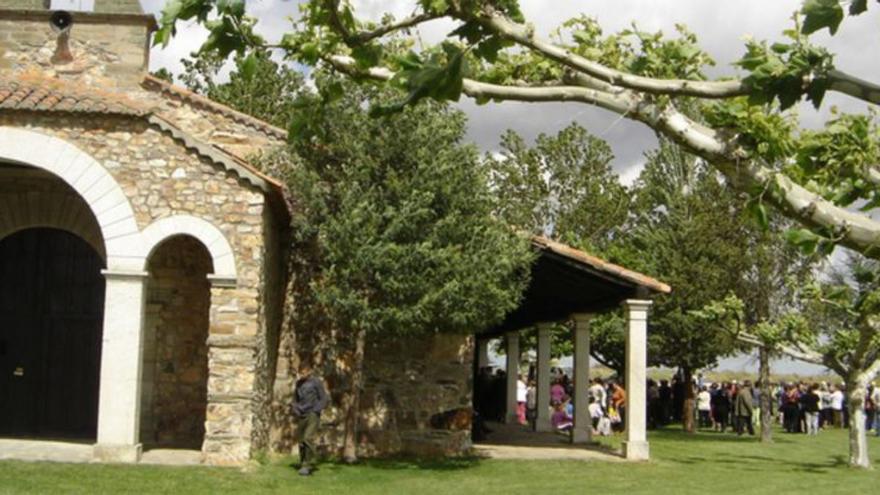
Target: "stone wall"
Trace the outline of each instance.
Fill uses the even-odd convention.
[[[174,215],[189,215],[205,220],[218,228],[229,242],[235,257],[238,278],[234,286],[227,286],[221,281],[211,288],[208,397],[204,450],[206,462],[214,464],[239,464],[250,457],[253,431],[256,360],[259,346],[265,345],[266,337],[261,332],[261,289],[264,271],[264,210],[267,206],[264,193],[235,178],[220,167],[187,150],[166,133],[140,120],[109,116],[52,114],[21,112],[2,112],[0,116],[0,126],[21,127],[70,142],[99,162],[116,180],[130,201],[138,227],[142,230],[155,221]]]
[[[473,343],[470,337],[451,335],[435,335],[415,338],[400,338],[369,341],[365,353],[365,385],[361,396],[358,444],[359,455],[369,457],[408,454],[425,456],[462,454],[470,447],[470,421],[472,398],[472,377]],[[328,344],[328,339],[315,336],[314,341],[321,342],[316,351],[322,364],[320,368],[333,400],[330,408],[323,414],[320,447],[324,455],[339,456],[344,432],[341,412],[337,406],[348,380],[339,374],[337,365],[346,354],[344,346]],[[279,452],[289,452],[295,441],[293,434],[294,420],[289,412],[295,369],[296,356],[285,356],[284,352],[291,352],[291,346],[282,346],[275,393],[272,447]],[[286,334],[282,340],[289,341],[292,337]],[[309,339],[298,337],[297,342]]]
[[[105,89],[122,88],[134,88],[139,85],[148,67],[148,17],[115,18],[112,24],[107,23],[106,16],[74,12],[72,25],[67,41],[49,25],[49,12],[37,12],[22,14],[0,10],[0,72],[7,74],[35,72],[47,77],[76,81]],[[66,43],[71,59],[59,58],[59,47]]]
[[[208,374],[207,343],[209,322],[210,288],[206,275],[212,271],[210,254],[198,240],[187,236],[176,236],[162,243],[151,256],[148,267],[150,277],[148,281],[144,329],[144,359],[141,416],[141,442],[148,446],[201,449],[204,440]]]

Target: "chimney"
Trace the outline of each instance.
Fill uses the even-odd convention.
[[[40,73],[47,77],[71,80],[108,89],[117,88],[121,90],[137,88],[148,70],[150,37],[156,26],[155,18],[145,14],[138,0],[0,0],[0,65],[0,74]]]

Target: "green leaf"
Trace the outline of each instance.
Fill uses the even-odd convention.
[[[258,64],[257,56],[252,53],[243,58],[238,67],[238,71],[241,76],[244,80],[252,80],[255,76]]]
[[[806,0],[801,12],[805,17],[802,29],[803,34],[811,34],[822,29],[827,27],[831,35],[835,34],[844,17],[844,12],[842,7],[838,0]]]
[[[769,229],[769,218],[766,207],[761,201],[751,201],[748,206],[749,212],[756,223],[763,231]]]
[[[820,242],[825,239],[825,238],[807,229],[790,229],[785,234],[786,240],[787,240],[796,246],[806,255],[810,255],[816,252]]]

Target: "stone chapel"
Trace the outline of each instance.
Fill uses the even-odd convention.
[[[174,448],[198,451],[204,464],[239,465],[263,451],[289,451],[293,443],[289,405],[298,348],[323,345],[286,326],[283,308],[289,305],[286,247],[290,212],[282,184],[248,161],[285,142],[287,132],[149,75],[150,36],[157,24],[135,0],[94,0],[92,11],[53,11],[45,0],[0,0],[0,437],[74,439],[92,444],[95,460],[136,463],[146,448]],[[575,380],[589,381],[588,313],[625,306],[630,323],[627,338],[627,375],[633,404],[628,409],[627,458],[647,459],[643,405],[646,318],[650,295],[671,291],[665,284],[548,240],[536,237],[531,243],[540,255],[521,307],[497,327],[465,336],[442,335],[369,343],[365,356],[365,385],[360,400],[359,449],[364,455],[461,453],[471,446],[470,423],[475,368],[485,364],[488,337],[506,337],[509,350],[518,349],[518,330],[538,326],[538,393],[549,393],[549,322],[576,321]],[[323,445],[328,452],[339,446],[342,429],[340,414],[333,406],[323,418]],[[583,428],[587,403],[576,396],[576,428]],[[508,360],[508,391],[515,390],[518,362]],[[319,349],[328,366],[340,358],[338,350]],[[327,373],[331,393],[343,382]],[[506,408],[516,408],[509,392]]]

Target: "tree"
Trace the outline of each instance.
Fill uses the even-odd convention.
[[[290,166],[286,167],[286,181],[295,202],[293,210],[293,263],[301,295],[314,304],[295,303],[294,310],[307,328],[324,328],[352,349],[343,359],[350,375],[349,390],[341,402],[345,413],[345,459],[355,459],[358,400],[363,378],[363,354],[366,340],[447,332],[469,334],[498,322],[518,304],[527,283],[532,254],[528,242],[491,215],[494,206],[476,148],[461,143],[466,129],[464,115],[441,104],[423,105],[383,119],[371,119],[364,110],[366,102],[389,98],[383,91],[343,83],[321,76],[318,80],[319,94],[299,103],[306,139],[294,140]]]
[[[287,66],[274,62],[266,51],[259,51],[248,57],[237,57],[227,80],[219,81],[218,76],[226,60],[208,52],[191,54],[190,58],[181,59],[185,71],[178,78],[188,89],[247,114],[279,127],[287,128],[298,112],[297,102],[305,90],[303,75]]]
[[[694,36],[683,28],[676,39],[633,29],[605,36],[596,20],[582,16],[566,21],[552,42],[526,22],[516,0],[418,0],[413,15],[400,20],[387,15],[378,23],[360,20],[350,3],[337,0],[311,0],[305,3],[294,30],[272,47],[305,64],[327,66],[361,80],[369,79],[409,91],[407,97],[375,106],[376,113],[393,112],[424,99],[458,100],[463,94],[481,101],[574,102],[597,106],[645,124],[704,160],[725,176],[725,185],[751,196],[760,209],[769,204],[804,226],[790,237],[807,250],[827,252],[838,243],[872,258],[880,257],[880,223],[863,212],[848,208],[858,203],[868,210],[880,205],[880,132],[871,114],[839,115],[819,130],[800,130],[789,108],[806,100],[819,108],[827,91],[849,95],[873,106],[880,104],[880,86],[835,69],[833,54],[810,42],[809,35],[826,27],[833,36],[846,15],[839,0],[807,0],[786,44],[747,40],[746,55],[736,64],[748,74],[741,79],[707,80],[704,69],[712,59],[700,49]],[[195,19],[206,24],[212,34],[203,48],[224,55],[267,47],[266,41],[254,33],[254,20],[246,17],[243,0],[171,0],[166,6],[154,42],[166,44],[178,20]],[[408,34],[413,27],[440,18],[452,21],[457,26],[440,45],[414,44]],[[700,123],[679,109],[696,100],[706,120]],[[862,15],[874,1],[852,0],[849,15]]]
[[[785,240],[783,234],[790,224],[783,219],[775,218],[766,220],[768,224],[766,229],[752,229],[749,241],[748,258],[749,264],[742,281],[742,290],[738,292],[743,301],[743,313],[739,330],[759,341],[759,378],[761,397],[761,439],[765,442],[772,441],[772,424],[775,407],[770,386],[770,360],[780,355],[779,348],[786,342],[799,339],[798,313],[803,310],[803,302],[799,297],[799,288],[811,284],[817,260],[815,256],[805,256],[793,245]]]
[[[605,141],[594,136],[574,122],[554,136],[542,134],[537,137],[534,145],[530,147],[513,130],[502,135],[501,150],[494,155],[486,156],[492,171],[491,184],[498,198],[498,216],[515,228],[535,234],[548,236],[573,245],[595,251],[608,244],[615,230],[626,221],[629,211],[629,194],[611,167],[613,156],[610,148]]]
[[[542,134],[537,137],[533,146],[528,146],[520,135],[508,130],[502,137],[500,151],[485,158],[490,170],[490,186],[496,198],[496,216],[518,231],[547,236],[576,247],[598,254],[611,243],[617,229],[623,225],[629,215],[630,195],[611,168],[612,152],[607,143],[574,122],[554,136]],[[551,356],[555,358],[572,354],[573,346],[570,327],[561,321],[552,327]],[[536,332],[524,333],[521,345],[522,350],[535,349],[537,344]],[[602,346],[592,346],[599,351]]]
[[[719,358],[733,352],[734,340],[721,330],[723,312],[700,313],[707,306],[724,301],[728,295],[738,293],[741,287],[740,281],[747,268],[748,221],[735,194],[725,187],[714,170],[673,143],[663,141],[657,151],[648,154],[648,161],[635,186],[634,216],[617,254],[626,265],[654,274],[675,288],[674,293],[657,298],[652,311],[650,337],[651,363],[681,369],[686,393],[683,415],[684,430],[695,432],[694,413],[693,375],[697,370],[714,365]]]
[[[867,448],[864,407],[867,386],[880,370],[880,329],[877,315],[880,310],[880,264],[853,253],[848,259],[844,270],[834,270],[827,281],[806,286],[799,294],[804,302],[804,311],[797,315],[791,315],[781,328],[782,338],[776,337],[777,351],[800,361],[826,366],[844,380],[850,417],[850,465],[867,468],[871,466]],[[764,345],[763,337],[745,334],[739,338],[754,345]]]

